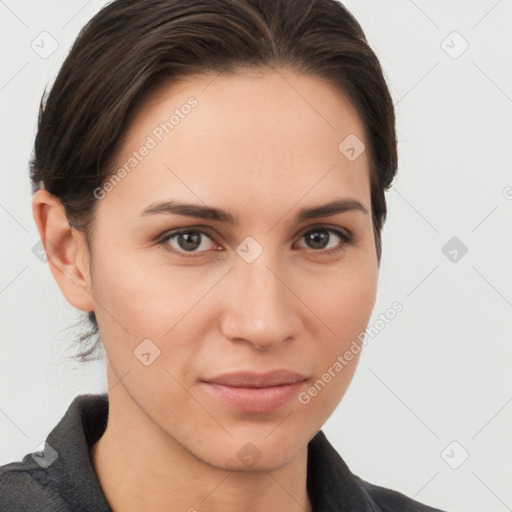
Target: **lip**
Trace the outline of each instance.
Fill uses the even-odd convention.
[[[203,383],[208,391],[232,407],[243,412],[256,413],[272,412],[280,408],[292,399],[300,390],[307,378],[300,374],[282,369],[264,373],[259,373],[248,371],[234,372],[203,380]]]

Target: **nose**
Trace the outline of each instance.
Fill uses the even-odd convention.
[[[275,265],[271,267],[267,259],[261,257],[251,264],[239,260],[229,275],[225,291],[227,300],[222,322],[222,329],[225,336],[232,341],[245,341],[258,350],[267,350],[287,343],[298,335],[300,324],[297,307],[301,303],[290,289],[290,279],[288,273]]]

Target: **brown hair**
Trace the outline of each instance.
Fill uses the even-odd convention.
[[[70,226],[83,232],[89,248],[97,199],[93,192],[112,174],[116,153],[139,105],[160,85],[174,83],[188,76],[209,72],[232,74],[244,69],[284,68],[323,79],[344,93],[356,108],[363,122],[370,159],[371,202],[377,258],[381,259],[381,231],[386,218],[385,190],[390,187],[397,171],[397,150],[394,106],[378,59],[368,44],[361,26],[342,4],[334,0],[116,0],[103,7],[81,30],[58,74],[49,94],[44,91],[39,110],[38,127],[30,169],[33,193],[41,187],[61,200]],[[78,338],[81,345],[99,332],[94,311],[87,316],[93,330]],[[101,345],[99,335],[90,348],[83,349],[76,357],[85,362]]]

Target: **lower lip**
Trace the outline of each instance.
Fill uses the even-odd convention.
[[[296,383],[264,388],[247,388],[226,386],[208,382],[204,383],[209,391],[220,398],[229,405],[243,412],[254,413],[262,413],[275,411],[284,405],[297,395],[305,381]]]

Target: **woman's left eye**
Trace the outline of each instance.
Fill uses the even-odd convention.
[[[178,254],[185,257],[194,256],[198,253],[203,253],[215,246],[215,242],[206,232],[196,229],[187,229],[169,233],[162,238],[159,243],[167,250]],[[300,239],[305,241],[314,252],[319,252],[331,254],[340,250],[352,242],[352,237],[348,234],[336,229],[327,227],[322,227],[309,230],[301,235]],[[332,243],[333,235],[340,240]],[[209,242],[204,240],[205,237]]]
[[[300,239],[305,238],[306,242],[311,244],[311,248],[319,249],[328,254],[342,250],[344,247],[352,242],[352,237],[336,229],[325,227],[321,228],[315,228],[303,234]],[[333,244],[330,244],[333,235],[342,241]]]

